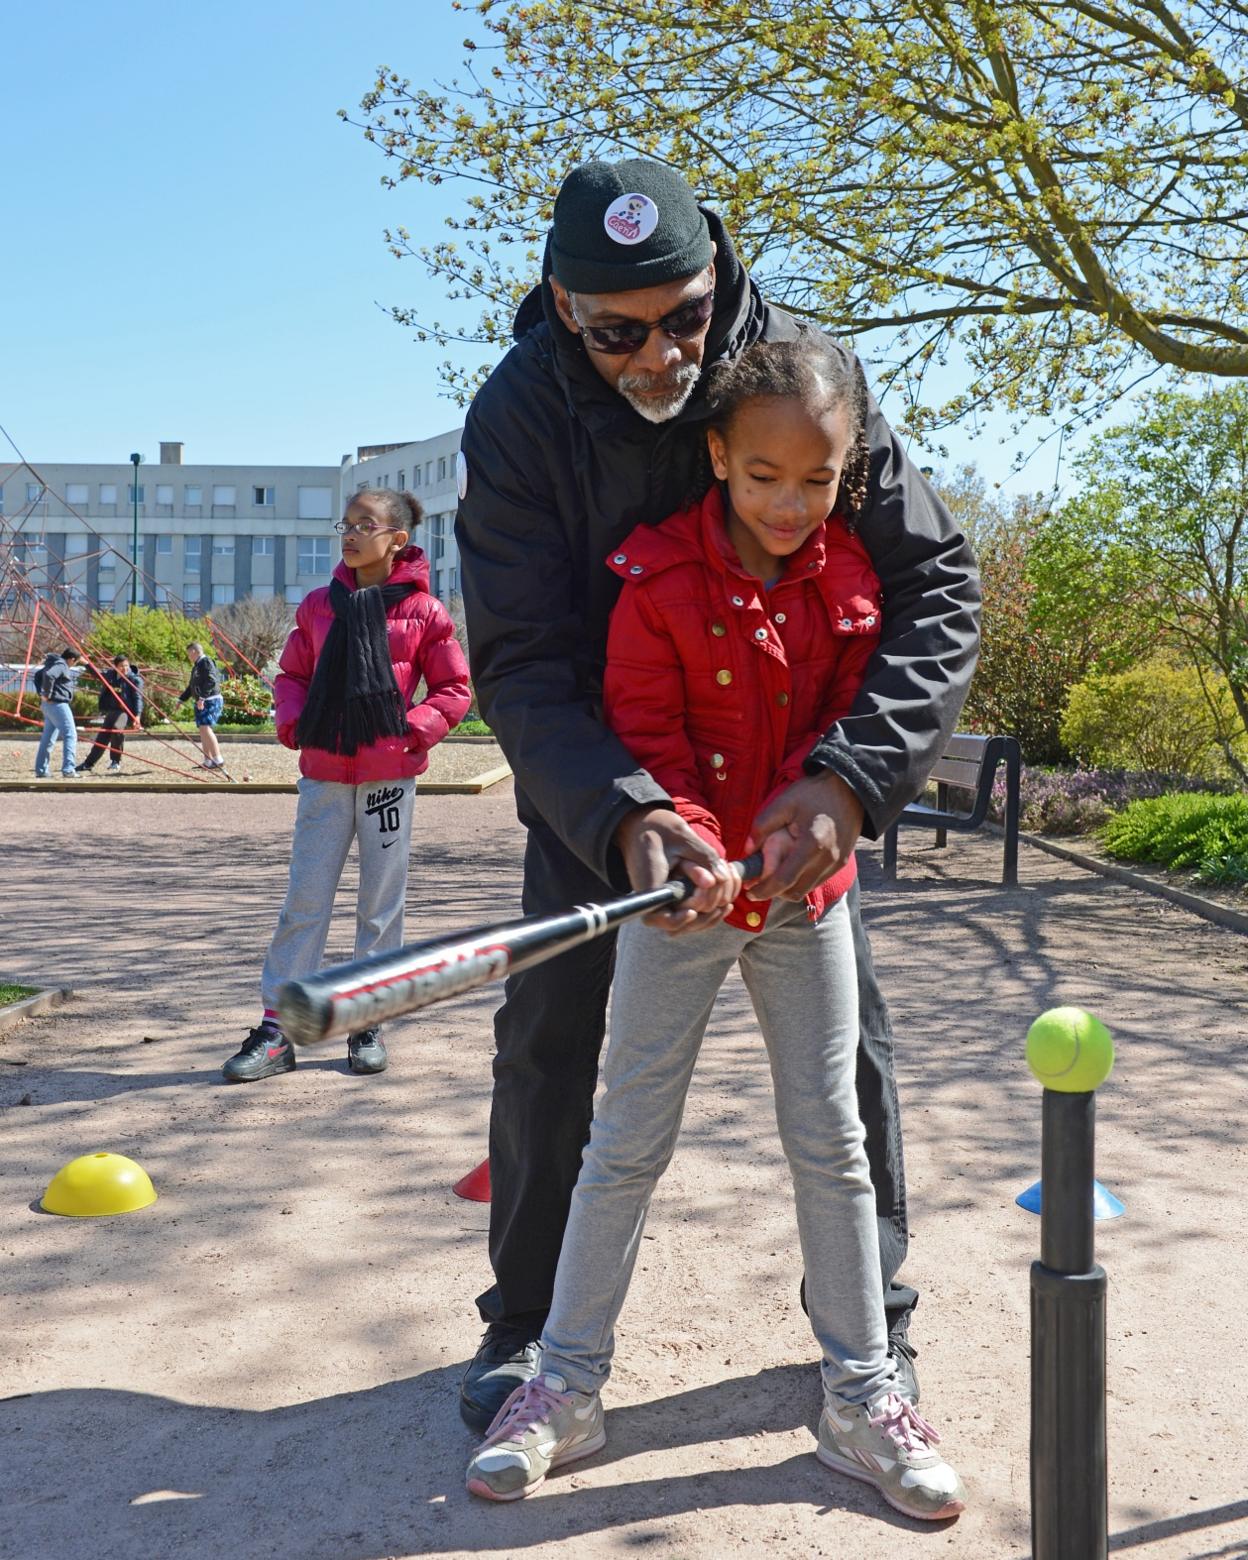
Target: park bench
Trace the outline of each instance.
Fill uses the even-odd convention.
[[[884,835],[883,866],[885,878],[896,878],[899,825],[929,828],[936,831],[935,847],[945,848],[947,832],[972,832],[986,822],[997,769],[1003,762],[1006,767],[1006,806],[1005,810],[1003,884],[1016,886],[1020,799],[1020,751],[1017,739],[1007,736],[982,736],[954,733],[928,779],[936,784],[936,806],[917,802],[908,806]],[[972,793],[969,810],[951,810],[950,790]]]

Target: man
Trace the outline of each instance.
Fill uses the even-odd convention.
[[[220,675],[217,667],[198,642],[191,642],[187,647],[187,655],[192,664],[191,678],[179,697],[181,703],[194,698],[195,722],[203,754],[202,767],[209,769],[222,767],[224,762],[214,728],[223,711],[224,701],[220,691]]]
[[[48,652],[42,666],[34,674],[34,686],[40,698],[43,726],[36,751],[34,769],[36,778],[47,778],[51,748],[58,735],[62,745],[62,779],[76,778],[76,727],[72,707],[75,679],[71,669],[77,667],[80,658],[78,652],[67,646],[61,652]]]
[[[706,370],[758,339],[790,339],[798,324],[762,299],[736,257],[726,230],[674,171],[644,160],[588,164],[571,172],[557,198],[541,284],[520,306],[513,347],[472,403],[462,440],[457,527],[472,670],[481,706],[515,772],[518,816],[527,827],[523,911],[542,914],[601,895],[607,885],[651,888],[680,867],[699,888],[685,905],[659,919],[672,932],[692,931],[711,914],[717,859],[672,810],[668,798],[602,723],[600,694],[607,622],[618,586],[604,559],[638,522],[657,523],[692,497],[703,466]],[[871,402],[871,492],[861,534],[884,586],[882,642],[852,712],[815,745],[804,776],[767,808],[754,827],[768,861],[756,895],[797,899],[846,861],[860,832],[876,838],[918,792],[956,723],[978,645],[978,578],[970,550]],[[497,1283],[476,1302],[488,1329],[461,1387],[461,1415],[482,1431],[511,1390],[533,1374],[572,1191],[588,1133],[611,974],[613,942],[606,937],[510,980],[497,1017],[490,1151],[492,1193],[490,1255]],[[861,925],[856,887],[851,891],[861,1008],[858,1089],[876,1198],[891,1347],[910,1397],[919,1397],[905,1333],[916,1292],[893,1281],[908,1247],[904,1176],[889,1022]]]
[[[89,773],[107,748],[111,754],[107,774],[120,774],[126,728],[133,722],[137,729],[141,719],[143,682],[139,669],[131,666],[125,654],[113,656],[110,670],[105,671],[99,695],[98,710],[101,719],[100,728],[86,760],[78,767],[78,773]]]

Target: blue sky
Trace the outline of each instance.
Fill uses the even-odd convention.
[[[461,421],[461,413],[438,389],[436,370],[446,351],[414,341],[378,305],[414,304],[425,317],[446,317],[445,303],[416,260],[396,261],[383,245],[383,228],[405,224],[415,236],[435,230],[448,196],[410,184],[392,194],[380,188],[385,159],[335,112],[355,109],[382,62],[425,84],[456,75],[469,20],[446,0],[357,0],[352,4],[221,1],[187,9],[144,1],[103,6],[72,0],[67,5],[14,7],[6,20],[5,187],[9,219],[0,270],[5,322],[0,375],[0,422],[31,461],[125,461],[135,449],[154,459],[160,439],[183,439],[188,463],[333,463],[355,445],[429,436]],[[990,480],[1007,476],[1012,450],[992,431],[949,437],[954,459],[974,459]],[[1046,490],[1053,482],[1055,443],[1009,488]]]

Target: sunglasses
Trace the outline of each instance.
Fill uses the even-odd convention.
[[[606,354],[619,355],[635,353],[644,346],[653,330],[658,329],[671,338],[679,340],[693,336],[708,323],[714,310],[715,292],[713,288],[703,295],[680,306],[652,324],[640,321],[629,321],[607,326],[590,326],[577,320],[581,336],[593,350]]]

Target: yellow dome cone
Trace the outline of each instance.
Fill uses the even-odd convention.
[[[147,1173],[134,1161],[122,1155],[110,1152],[98,1152],[78,1157],[66,1164],[52,1179],[41,1201],[40,1207],[51,1213],[80,1218],[122,1214],[146,1207],[156,1200],[157,1194]]]

